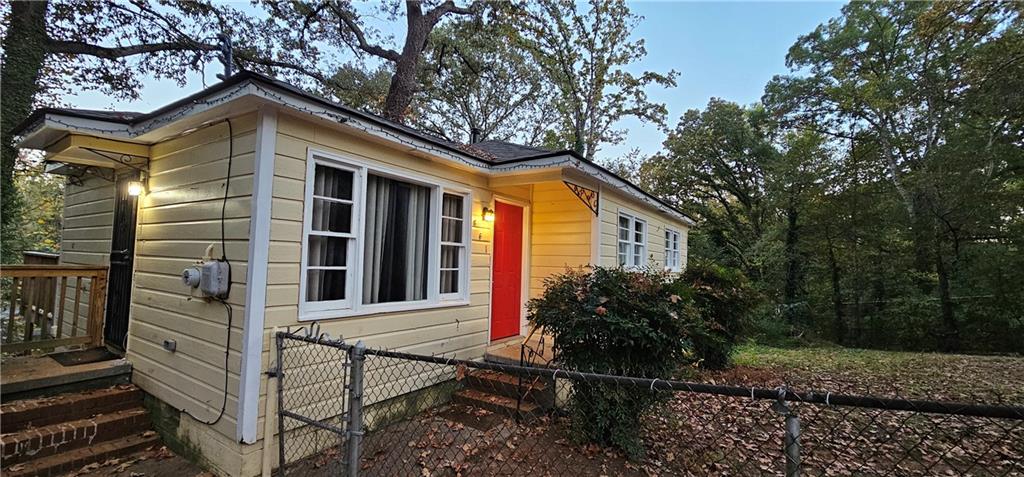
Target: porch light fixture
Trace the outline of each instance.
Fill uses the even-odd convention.
[[[143,182],[139,181],[129,181],[127,187],[127,192],[129,196],[136,197],[141,196],[145,191],[145,186]]]
[[[495,214],[494,210],[484,206],[481,216],[483,221],[488,222],[495,222]]]

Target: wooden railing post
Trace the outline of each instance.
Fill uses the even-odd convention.
[[[103,339],[108,270],[105,266],[38,264],[0,265],[0,277],[4,278],[3,287],[11,287],[6,293],[10,299],[6,316],[5,334],[1,348],[4,353],[19,353],[31,351],[50,350],[68,346],[102,346]],[[79,309],[83,296],[84,280],[89,280],[91,288],[88,292],[88,300],[82,336],[78,336]],[[69,307],[66,302],[68,295],[69,277],[75,281],[74,301]],[[73,313],[68,322],[71,328],[70,336],[65,336],[64,327],[65,313],[68,309]],[[52,324],[51,319],[59,320]],[[55,287],[60,284],[59,292]]]
[[[92,280],[90,294],[89,314],[87,324],[89,335],[92,339],[90,344],[95,347],[102,346],[103,342],[104,328],[104,313],[106,302],[107,278],[107,270],[101,270]]]

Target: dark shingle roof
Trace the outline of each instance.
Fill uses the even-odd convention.
[[[255,80],[306,99],[377,124],[391,130],[401,132],[448,150],[468,155],[486,163],[499,164],[536,159],[560,155],[567,155],[595,167],[612,176],[618,178],[616,174],[570,150],[555,151],[501,141],[484,141],[469,145],[456,143],[437,136],[376,115],[355,109],[307,92],[295,86],[261,74],[248,71],[242,71],[217,84],[148,113],[60,108],[42,108],[34,111],[12,131],[17,136],[33,123],[49,113],[54,113],[83,118],[104,120],[128,125],[137,124],[177,108],[194,102],[214,93],[248,80]],[[686,215],[664,201],[623,179],[619,178],[647,197],[682,215]]]
[[[493,163],[500,163],[553,152],[547,149],[502,141],[492,140],[478,142],[470,145],[471,148],[477,149],[489,156]]]

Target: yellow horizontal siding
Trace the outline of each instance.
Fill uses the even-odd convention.
[[[562,181],[533,184],[531,228],[530,298],[540,296],[543,292],[543,280],[551,275],[563,272],[568,268],[574,268],[588,265],[591,261],[591,241],[593,214],[579,198],[573,194]]]
[[[66,184],[64,195],[64,219],[61,240],[61,253],[60,262],[64,264],[87,265],[105,265],[109,263],[110,245],[112,230],[115,189],[114,183],[97,177],[86,175],[81,180],[81,185]],[[84,327],[87,321],[91,280],[82,279],[81,296],[78,308],[77,330],[72,328],[75,323],[74,301],[76,284],[76,279],[69,279],[65,293],[62,333],[68,336],[84,334]]]
[[[646,205],[617,193],[602,189],[600,212],[600,243],[599,252],[601,266],[618,266],[617,252],[618,216],[620,210],[646,221],[647,225],[647,264],[659,270],[665,266],[665,228],[671,228],[680,232],[681,264],[685,268],[687,252],[687,241],[689,226],[681,221],[656,212]]]
[[[223,206],[227,258],[231,261],[231,292],[227,301],[233,306],[227,394],[228,400],[225,416],[213,429],[227,442],[234,442],[240,362],[253,176],[256,114],[232,118],[233,133],[230,186],[224,203],[229,144],[227,124],[218,123],[152,146],[148,190],[139,203],[134,281],[127,357],[134,365],[133,380],[145,390],[176,408],[187,410],[201,419],[213,419],[219,411],[224,394],[224,346],[227,336],[227,311],[223,304],[190,297],[190,289],[181,283],[181,272],[202,257],[207,247],[212,244],[215,258],[221,255],[221,215]],[[174,339],[178,346],[174,353],[162,347],[164,339]]]

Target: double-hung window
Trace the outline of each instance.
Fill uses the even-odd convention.
[[[326,318],[365,313],[404,310],[463,302],[467,299],[470,198],[467,192],[444,187],[427,179],[411,178],[344,159],[311,153],[309,159],[304,228],[300,319]]]
[[[465,265],[468,260],[468,250],[466,232],[467,206],[465,196],[456,194],[444,193],[442,197],[441,216],[441,234],[440,291],[442,299],[447,298],[458,298],[463,291],[462,286]]]
[[[646,222],[630,214],[620,211],[618,219],[618,262],[620,266],[630,268],[642,267],[645,263],[646,251],[646,237],[647,233]]]
[[[670,271],[677,272],[681,271],[681,236],[679,231],[667,228],[665,231],[665,269]]]

